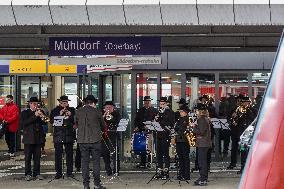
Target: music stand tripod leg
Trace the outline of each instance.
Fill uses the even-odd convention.
[[[156,142],[154,149],[155,148],[156,157],[155,166],[156,166],[155,169],[155,173],[151,178],[146,184],[148,184],[158,175],[158,171],[157,158],[157,131],[154,127],[153,134],[154,135],[155,133],[155,139],[156,141],[152,143],[155,143]]]

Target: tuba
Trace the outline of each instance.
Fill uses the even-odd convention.
[[[184,133],[186,137],[187,141],[189,145],[189,146],[194,147],[196,146],[196,137],[194,133],[193,132],[193,128],[192,124],[194,124],[193,122],[193,118],[191,117],[190,116],[188,120],[189,122],[187,128],[187,129]]]

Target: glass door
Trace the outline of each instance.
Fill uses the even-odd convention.
[[[20,111],[22,111],[27,108],[28,108],[28,104],[27,102],[30,98],[31,97],[38,97],[36,98],[40,99],[40,77],[19,77],[19,81],[20,91],[19,95],[20,95],[18,99],[19,99]]]

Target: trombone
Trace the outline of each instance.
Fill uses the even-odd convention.
[[[102,137],[101,135],[102,140],[104,143],[106,147],[110,153],[110,156],[112,156],[116,151],[114,146],[107,133],[107,131],[103,132],[102,130]],[[105,135],[105,139],[104,137]]]

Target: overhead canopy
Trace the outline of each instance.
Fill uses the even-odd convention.
[[[138,0],[57,0],[1,0],[0,5],[0,26],[27,25],[119,25],[236,25],[280,25],[284,24],[284,2],[280,0],[209,0],[151,0],[146,0],[142,1]]]

